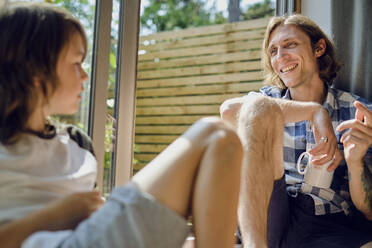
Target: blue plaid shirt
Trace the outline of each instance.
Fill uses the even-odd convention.
[[[302,175],[297,172],[296,166],[296,162],[301,153],[314,147],[316,143],[312,131],[312,125],[310,121],[303,121],[301,122],[287,124],[285,127],[283,148],[284,154],[285,177],[287,184],[287,189],[290,194],[295,197],[300,193],[311,196],[312,200],[313,198],[315,215],[322,215],[331,213],[344,212],[347,216],[351,209],[352,204],[349,191],[348,180],[348,173],[345,160],[343,160],[334,173],[334,177],[330,188],[326,189],[314,187],[305,183]],[[328,88],[327,98],[323,105],[327,110],[331,118],[334,129],[342,122],[350,119],[354,119],[356,110],[352,103],[356,100],[360,101],[370,109],[372,109],[372,104],[366,100],[353,94],[332,88]],[[266,86],[260,89],[260,93],[266,96],[285,99],[291,99],[289,90],[280,88],[273,86]],[[335,131],[339,148],[343,155],[343,144],[339,142],[342,133]],[[366,156],[370,160],[372,157],[372,145],[368,150]]]

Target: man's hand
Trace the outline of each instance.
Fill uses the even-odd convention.
[[[319,110],[314,113],[312,122],[314,127],[313,131],[315,139],[317,143],[317,146],[309,151],[311,154],[316,156],[323,155],[320,159],[314,159],[312,162],[315,164],[321,165],[326,163],[329,161],[333,160],[333,163],[328,167],[327,171],[332,171],[336,169],[342,160],[342,156],[337,144],[337,139],[334,132],[331,120],[327,112],[324,108],[320,108]]]
[[[356,164],[360,164],[368,149],[372,143],[372,112],[368,109],[362,104],[357,101],[353,103],[357,110],[356,109],[355,119],[350,120],[342,122],[336,129],[340,132],[348,129],[342,136],[340,141],[344,144],[344,149],[345,159],[348,165]]]
[[[352,200],[356,207],[370,220],[372,220],[372,175],[371,173],[372,169],[369,163],[365,164],[363,159],[372,143],[372,112],[365,107],[360,102],[356,101],[354,105],[356,109],[355,119],[342,122],[337,128],[337,131],[342,131],[346,130],[344,134],[342,135],[340,140],[344,145],[344,152],[349,174],[349,186]]]

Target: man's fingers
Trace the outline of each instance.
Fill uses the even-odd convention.
[[[323,154],[328,153],[329,148],[329,144],[323,142],[319,144],[318,144],[308,152],[311,154],[314,155],[319,155]]]
[[[340,141],[342,143],[344,143],[345,137],[350,136],[350,135],[355,137],[359,139],[364,139],[368,140],[372,139],[372,137],[369,136],[357,129],[350,129],[347,131],[341,136]]]
[[[365,124],[370,127],[372,126],[372,111],[371,111],[360,102],[359,101],[355,101],[354,104],[357,110],[356,115],[356,119],[363,121],[364,121]]]
[[[338,149],[335,151],[335,155],[333,163],[327,168],[327,172],[328,171],[330,172],[335,170],[339,165],[343,158],[340,151]]]
[[[364,116],[361,112],[360,110],[356,109],[355,118],[356,119],[362,122],[364,122]]]
[[[340,155],[336,141],[332,136],[329,141],[326,143],[323,142],[317,145],[316,147],[309,151],[310,153],[311,154],[315,156],[325,155],[318,159],[314,159],[313,162],[314,164],[321,165],[326,163],[336,158],[336,155],[337,151]],[[334,166],[337,167],[338,163]]]
[[[344,146],[344,147],[348,147],[350,145],[360,145],[367,146],[369,145],[371,141],[370,139],[366,139],[362,136],[356,136],[355,133],[351,133],[345,133],[342,137],[341,139]]]
[[[312,162],[313,164],[318,165],[322,165],[334,159],[334,156],[329,154],[326,154],[328,155],[322,157],[318,159],[313,159]]]
[[[336,138],[333,134],[328,136],[323,136],[319,138],[317,138],[317,145],[308,152],[313,155],[331,154],[333,157],[333,154],[335,150],[337,147],[337,142]]]
[[[346,129],[352,128],[354,129],[358,129],[367,135],[372,135],[372,128],[370,127],[369,127],[360,121],[356,119],[352,119],[352,120],[345,121],[338,125],[336,129],[336,131],[340,132]]]

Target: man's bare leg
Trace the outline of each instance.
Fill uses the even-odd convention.
[[[219,247],[223,248],[232,247],[235,241],[234,234],[237,224],[237,210],[240,182],[241,161],[243,154],[240,141],[234,130],[216,117],[200,120],[174,142],[147,166],[134,176],[133,180],[137,183],[142,190],[151,194],[161,202],[182,216],[187,217],[190,210],[192,211],[195,234],[195,247],[207,248],[211,247],[215,248]]]
[[[238,133],[243,144],[244,156],[242,165],[241,191],[238,212],[239,223],[242,235],[244,247],[248,248],[260,248],[267,247],[267,224],[268,208],[273,187],[274,180],[280,179],[284,173],[282,144],[283,146],[283,137],[284,123],[281,110],[277,104],[269,99],[259,96],[253,96],[250,101],[245,102],[240,111],[238,123]]]

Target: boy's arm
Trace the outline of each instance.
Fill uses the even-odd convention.
[[[19,219],[0,226],[0,242],[4,248],[17,248],[21,246],[24,240],[25,240],[32,234],[39,231],[56,231],[60,230],[73,229],[83,220],[89,217],[91,213],[98,209],[103,203],[103,201],[100,196],[99,192],[94,191],[94,192],[75,193],[50,204],[41,210]]]

